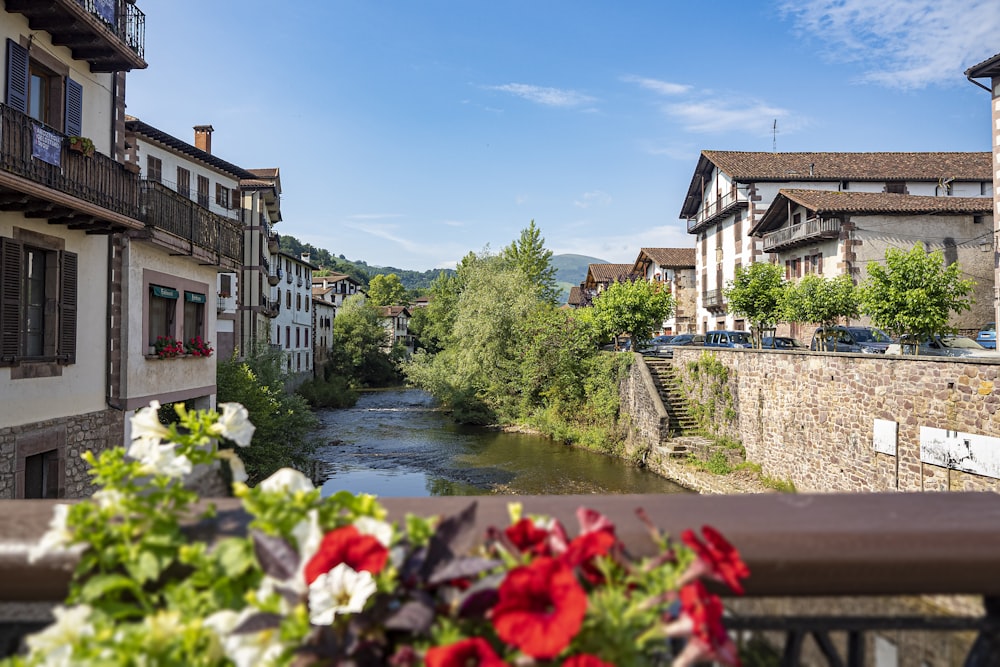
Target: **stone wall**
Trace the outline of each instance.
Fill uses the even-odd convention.
[[[620,411],[629,418],[625,449],[626,457],[630,459],[637,458],[645,462],[649,452],[666,437],[669,425],[669,419],[660,399],[649,371],[637,353],[631,353],[635,358],[629,368],[627,376],[619,386]]]
[[[791,481],[800,492],[933,491],[1000,491],[1000,392],[995,388],[1000,362],[929,358],[719,349],[709,352],[729,370],[727,384],[733,399],[730,406],[718,401],[714,423],[719,434],[738,439],[744,445],[748,460],[759,464],[767,477]],[[690,400],[696,401],[717,378],[696,377],[690,367],[705,352],[700,348],[676,348],[672,359]],[[955,448],[964,446],[968,455],[955,454]],[[878,448],[876,452],[876,423],[879,429]]]

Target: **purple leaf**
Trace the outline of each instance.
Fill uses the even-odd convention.
[[[278,580],[289,580],[298,572],[300,562],[299,554],[282,538],[268,535],[256,530],[251,531],[255,553],[264,573]]]
[[[279,627],[283,617],[277,614],[261,612],[248,617],[233,630],[231,634],[248,634],[257,633],[262,631]]]
[[[390,630],[395,630],[418,634],[426,632],[431,626],[435,618],[435,609],[425,601],[410,601],[405,603],[385,620],[385,629]]]
[[[435,585],[458,579],[472,578],[484,572],[501,565],[501,561],[476,557],[457,557],[446,563],[434,571],[427,583],[431,585]]]
[[[423,579],[430,579],[432,575],[455,558],[456,554],[465,553],[473,544],[475,537],[474,532],[477,503],[473,502],[459,513],[442,521],[435,532],[431,537],[428,546],[428,553],[422,569]]]

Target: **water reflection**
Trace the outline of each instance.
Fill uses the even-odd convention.
[[[675,493],[687,490],[648,471],[631,468],[618,460],[575,448],[558,445],[545,438],[526,434],[506,433],[452,424],[447,417],[434,409],[433,399],[425,392],[411,388],[365,393],[353,409],[321,411],[320,415],[325,443],[316,456],[327,468],[328,477],[322,488],[325,496],[340,490],[370,493],[380,496],[426,496],[502,494]]]

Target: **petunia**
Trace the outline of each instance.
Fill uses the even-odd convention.
[[[575,655],[569,658],[562,663],[562,667],[615,667],[614,664],[603,661],[598,657],[591,654]]]
[[[73,658],[73,646],[80,637],[90,636],[94,635],[94,626],[88,621],[92,610],[88,605],[79,605],[70,608],[58,606],[52,610],[56,620],[43,630],[25,638],[25,642],[33,655],[42,657],[45,665],[55,667],[69,667],[76,664]]]
[[[68,515],[71,505],[59,503],[53,507],[53,515],[48,528],[39,541],[29,552],[28,557],[29,563],[33,563],[50,555],[73,555],[81,553],[87,546],[83,544],[73,544],[74,534],[68,527]]]
[[[247,607],[243,611],[238,613],[231,610],[222,610],[211,615],[204,620],[203,625],[214,632],[219,639],[226,656],[238,667],[269,667],[276,664],[287,648],[281,643],[279,628],[270,628],[258,632],[234,633],[232,632],[248,618],[259,612],[251,607]]]
[[[355,520],[353,524],[362,535],[369,535],[375,538],[385,547],[389,547],[392,541],[393,531],[392,525],[387,522],[372,518],[372,517],[363,516]]]
[[[193,467],[191,462],[186,455],[176,453],[176,443],[159,444],[156,440],[141,439],[133,442],[127,453],[131,457],[138,460],[142,465],[142,474],[155,475],[159,474],[179,478],[191,473]]]
[[[209,432],[215,435],[224,437],[235,442],[238,446],[245,447],[250,444],[256,428],[249,420],[249,415],[247,409],[239,403],[227,402],[218,406],[222,411],[217,421],[209,428]]]
[[[144,440],[156,443],[169,437],[169,431],[159,420],[158,412],[160,408],[160,403],[154,399],[146,408],[138,409],[130,419],[131,427],[131,439],[136,440]]]
[[[539,557],[530,564],[515,568],[509,572],[498,589],[498,600],[492,611],[492,620],[494,628],[501,639],[533,657],[543,659],[552,659],[566,648],[580,630],[587,607],[586,594],[576,579],[572,570],[559,560],[547,557]]]
[[[495,653],[491,645],[484,639],[476,637],[459,641],[449,645],[429,648],[425,655],[425,661],[426,667],[505,667],[506,663]]]
[[[227,461],[231,470],[232,478],[234,482],[244,483],[248,480],[248,476],[245,465],[240,457],[231,449],[221,449],[216,452],[216,458]]]
[[[330,625],[337,615],[360,612],[370,596],[376,592],[376,585],[371,573],[367,571],[356,571],[345,563],[340,563],[329,571],[319,575],[309,584],[309,598],[310,620],[313,625]]]
[[[741,581],[749,576],[749,569],[743,561],[738,552],[719,532],[710,526],[702,526],[702,533],[706,541],[704,544],[692,530],[685,530],[681,536],[683,542],[695,552],[697,558],[682,576],[679,583],[683,586],[701,576],[707,576],[725,583],[736,593],[742,595],[744,591]]]
[[[315,488],[312,483],[305,475],[298,471],[290,468],[281,468],[259,484],[259,488],[264,491],[271,492],[277,492],[293,494],[299,491],[311,491]]]
[[[366,571],[376,574],[382,570],[388,558],[388,550],[372,535],[362,535],[354,525],[347,525],[329,532],[323,538],[317,551],[308,562],[304,571],[306,583],[311,585],[315,579],[343,562],[356,571]]]
[[[504,533],[508,540],[522,553],[528,553],[548,556],[552,555],[548,539],[551,531],[538,527],[535,522],[527,518],[522,518],[521,520],[505,529]]]
[[[703,583],[696,581],[680,589],[681,615],[665,627],[665,636],[670,637],[688,636],[689,638],[684,650],[677,657],[673,663],[674,667],[681,667],[707,660],[716,660],[728,665],[738,665],[739,661],[735,645],[728,635],[722,622],[723,608],[720,599],[707,591]]]

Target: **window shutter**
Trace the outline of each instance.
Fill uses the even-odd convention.
[[[58,348],[57,353],[62,363],[75,363],[77,333],[78,257],[76,253],[61,252]]]
[[[6,104],[12,108],[23,113],[28,113],[29,52],[13,40],[7,39],[7,77]]]
[[[0,365],[9,365],[15,361],[20,352],[21,290],[22,243],[9,238],[0,238]]]
[[[241,203],[239,195],[239,190],[236,188],[231,189],[230,209],[241,209]]]
[[[83,88],[81,84],[67,77],[66,80],[66,90],[65,129],[66,135],[77,136],[82,135],[83,92]]]

